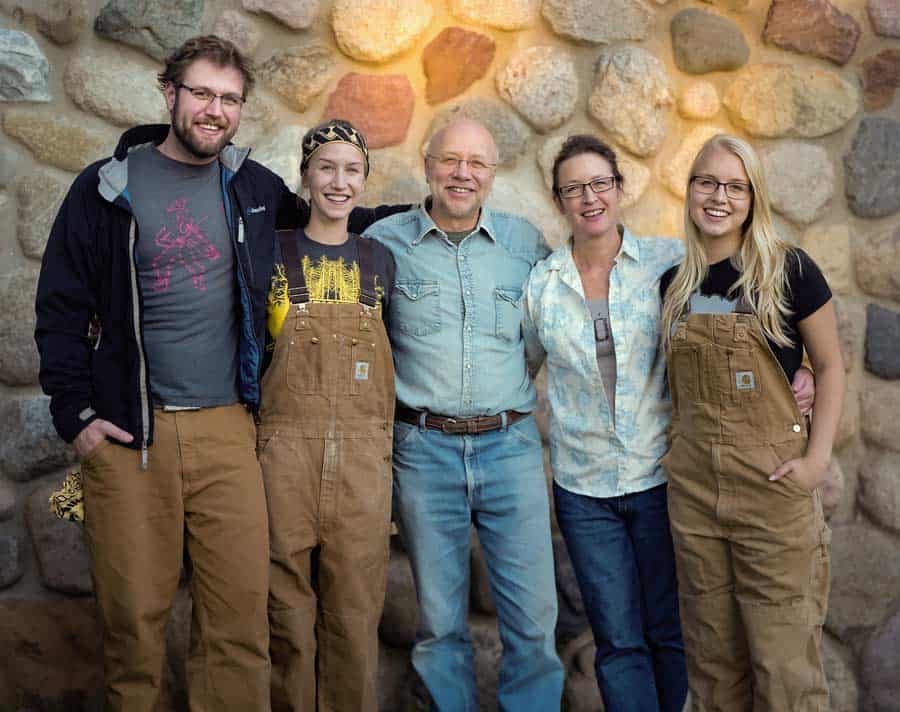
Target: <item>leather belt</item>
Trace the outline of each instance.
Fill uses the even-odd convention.
[[[504,427],[504,413],[506,427],[528,416],[530,414],[511,410],[495,415],[461,418],[445,416],[397,405],[395,416],[396,420],[410,424],[419,425],[424,414],[424,424],[426,428],[437,430],[449,434],[469,434],[474,435],[499,430]]]

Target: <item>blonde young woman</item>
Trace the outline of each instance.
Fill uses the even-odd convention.
[[[758,156],[745,141],[720,134],[704,145],[691,168],[686,201],[686,260],[662,277],[662,328],[673,407],[670,449],[664,461],[669,478],[669,511],[675,548],[690,687],[695,710],[742,711],[825,710],[829,699],[819,650],[828,592],[828,532],[817,490],[828,468],[844,390],[844,376],[831,293],[819,269],[805,253],[786,244],[773,229],[769,198]],[[790,380],[800,365],[805,347],[816,373],[816,402],[810,431],[792,396]]]

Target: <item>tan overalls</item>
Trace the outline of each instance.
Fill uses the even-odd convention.
[[[674,409],[671,447],[663,462],[669,474],[669,510],[675,548],[681,613],[694,712],[792,712],[823,711],[828,708],[828,692],[819,648],[826,609],[829,583],[828,531],[818,491],[810,492],[788,476],[774,483],[767,479],[781,463],[804,454],[808,435],[785,374],[765,340],[757,318],[749,313],[691,314],[677,326],[668,355],[668,374]]]
[[[375,711],[377,707],[378,624],[385,594],[390,525],[392,424],[395,400],[392,355],[374,286],[372,243],[364,239],[359,242],[360,303],[310,303],[294,232],[279,232],[291,306],[275,346],[273,360],[263,379],[259,451],[268,506],[271,555],[270,610],[273,710],[336,712]]]

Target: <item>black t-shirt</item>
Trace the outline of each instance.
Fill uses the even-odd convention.
[[[302,263],[304,277],[310,293],[310,303],[358,303],[362,276],[359,267],[359,242],[366,239],[373,251],[374,291],[382,305],[382,316],[386,319],[395,277],[395,261],[389,250],[379,243],[351,233],[342,245],[326,245],[310,239],[303,230],[298,229],[295,234]],[[267,352],[270,356],[290,308],[284,264],[279,261],[274,268],[267,305]]]
[[[802,363],[803,345],[796,328],[796,324],[811,315],[828,302],[832,295],[831,291],[821,271],[812,259],[800,248],[791,248],[786,259],[789,314],[785,331],[794,344],[788,347],[782,347],[767,339],[769,345],[790,382]],[[707,276],[691,303],[691,312],[696,313],[730,313],[736,307],[740,297],[738,292],[728,296],[729,288],[739,279],[740,275],[728,258],[710,266]],[[660,292],[663,299],[677,270],[677,266],[668,270],[662,277],[660,283]]]

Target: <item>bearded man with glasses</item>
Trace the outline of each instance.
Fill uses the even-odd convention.
[[[86,533],[95,591],[103,624],[107,709],[146,712],[155,709],[160,689],[167,621],[185,556],[190,560],[195,638],[188,666],[189,703],[194,712],[265,711],[270,708],[267,604],[269,555],[266,504],[255,448],[260,375],[265,341],[266,296],[276,255],[275,227],[303,224],[309,207],[290,192],[281,179],[229,142],[239,127],[242,107],[254,83],[250,65],[232,43],[212,35],[189,39],[168,58],[158,79],[172,123],[137,127],[124,133],[113,157],[96,162],[78,175],[59,211],[44,254],[36,304],[40,376],[59,436],[73,444],[81,463]],[[367,210],[351,214],[351,229],[359,233],[380,213]]]

